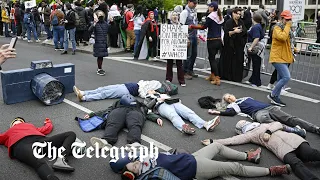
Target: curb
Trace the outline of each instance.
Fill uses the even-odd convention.
[[[93,52],[88,50],[78,49],[76,49],[76,52],[79,52],[87,54],[92,54]],[[110,54],[114,55],[121,54],[125,52],[123,49],[122,51],[110,53],[107,54],[112,55]],[[41,43],[42,46],[53,47],[54,47],[54,45],[45,43]],[[67,48],[70,50],[72,50],[72,48]]]

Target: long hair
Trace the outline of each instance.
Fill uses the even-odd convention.
[[[223,17],[221,10],[218,8],[217,11],[218,17],[219,15],[219,20],[222,21]]]
[[[232,94],[227,93],[223,95],[222,98],[221,102],[218,102],[216,105],[216,109],[219,111],[225,111],[226,110],[228,105],[230,104],[225,100],[226,96],[231,95]]]
[[[134,12],[134,17],[136,17],[142,15],[142,9],[143,9],[141,5],[138,5]]]

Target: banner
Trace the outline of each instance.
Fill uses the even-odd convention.
[[[26,10],[28,8],[32,8],[37,6],[36,1],[34,0],[30,1],[26,1],[24,2]]]
[[[173,59],[186,60],[187,58],[188,35],[188,26],[186,25],[178,25],[166,24],[162,24],[160,30],[161,30],[160,35],[160,59]]]
[[[305,8],[305,0],[285,0],[284,3],[283,10],[290,10],[293,16],[293,22],[299,21],[300,20],[304,20]]]

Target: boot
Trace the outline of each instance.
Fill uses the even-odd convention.
[[[260,163],[261,152],[261,148],[260,147],[254,151],[250,151],[246,152],[247,154],[247,159],[250,163],[251,162],[258,164]]]
[[[205,78],[205,80],[209,81],[213,81],[215,78],[215,76],[212,72],[211,75]]]
[[[211,80],[211,84],[213,84],[219,86],[220,86],[220,77],[219,76],[215,76],[215,78],[212,82]]]
[[[270,176],[279,176],[283,174],[290,174],[291,169],[290,165],[286,164],[286,165],[275,166],[271,166],[269,169],[270,172]]]
[[[53,165],[52,168],[56,170],[68,171],[73,172],[75,169],[67,164],[65,157],[64,158],[60,158],[58,157],[56,161]]]
[[[298,126],[296,126],[293,128],[294,130],[293,134],[294,133],[304,138],[306,137],[306,130],[301,128],[301,127],[297,125]]]

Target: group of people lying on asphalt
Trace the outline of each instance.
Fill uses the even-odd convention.
[[[74,85],[74,91],[79,101],[88,101],[119,98],[109,108],[85,115],[84,119],[89,119],[96,116],[106,120],[103,126],[104,134],[100,137],[92,137],[89,142],[100,149],[105,148],[111,149],[117,142],[119,133],[122,129],[127,128],[127,147],[144,147],[141,143],[141,135],[146,119],[163,126],[163,117],[170,121],[176,129],[188,135],[194,135],[196,130],[183,120],[191,122],[196,128],[212,131],[220,124],[220,116],[231,116],[238,115],[247,117],[253,121],[240,120],[236,125],[235,130],[238,135],[224,139],[208,139],[201,141],[205,147],[192,154],[184,150],[179,149],[174,152],[160,152],[157,159],[150,157],[141,160],[131,158],[127,155],[118,159],[111,159],[109,163],[112,170],[116,173],[121,174],[121,178],[126,180],[141,179],[147,179],[151,177],[176,180],[211,179],[219,176],[232,175],[247,177],[278,176],[292,172],[301,179],[319,179],[304,164],[305,162],[320,161],[320,152],[310,147],[309,143],[305,139],[307,131],[320,135],[320,127],[284,112],[278,107],[258,101],[250,97],[237,98],[231,94],[224,94],[221,104],[225,107],[224,111],[209,109],[208,113],[216,116],[212,119],[207,121],[198,116],[195,112],[183,104],[179,98],[174,98],[159,90],[163,85],[162,81],[145,81],[141,80],[137,83],[129,83],[105,86],[94,90],[82,91]],[[75,169],[67,163],[67,159],[71,154],[71,145],[76,139],[76,133],[68,132],[49,137],[45,136],[52,131],[53,125],[50,119],[46,119],[43,127],[38,128],[27,122],[21,117],[17,117],[12,122],[9,129],[0,135],[0,143],[8,147],[9,157],[16,159],[28,165],[34,169],[42,180],[59,180],[52,169],[71,172]],[[265,147],[276,155],[285,165],[266,167],[246,166],[236,162],[224,162],[211,160],[219,155],[229,160],[240,161],[248,161],[256,164],[260,163],[261,148],[243,153],[225,146],[243,144],[252,143]],[[53,147],[65,147],[64,158],[58,158],[51,168],[45,160],[34,158],[32,146],[33,142],[52,142]]]

